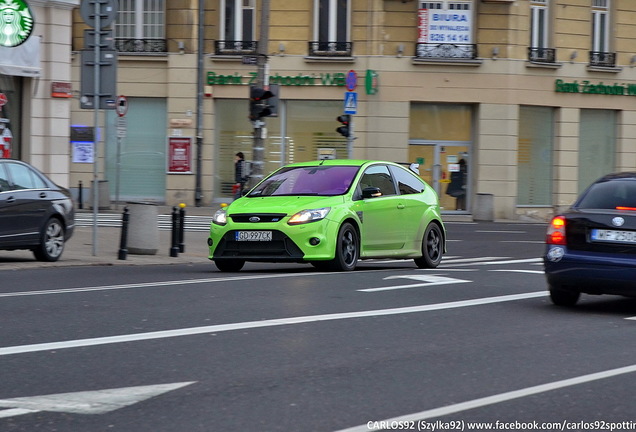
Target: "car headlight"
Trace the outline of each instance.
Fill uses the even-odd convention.
[[[303,210],[291,216],[287,224],[294,225],[308,223],[317,221],[325,218],[329,212],[331,208],[322,208],[318,209]]]
[[[226,225],[227,223],[227,213],[225,209],[221,209],[217,211],[216,211],[213,217],[213,223],[219,225]]]

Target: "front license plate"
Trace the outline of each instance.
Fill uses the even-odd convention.
[[[272,241],[272,231],[235,231],[235,241]]]
[[[623,243],[636,244],[636,231],[607,230],[605,229],[591,229],[591,240],[597,242],[608,242]]]

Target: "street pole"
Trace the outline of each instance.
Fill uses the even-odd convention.
[[[93,194],[93,212],[92,235],[92,255],[97,256],[98,245],[97,247],[98,236],[97,234],[98,226],[99,187],[98,176],[98,164],[99,158],[98,145],[100,136],[99,132],[99,114],[101,94],[101,81],[100,77],[101,55],[101,33],[102,27],[101,23],[102,5],[99,0],[94,2],[95,23],[94,70],[94,93],[93,97],[94,111],[94,150],[92,196]]]
[[[257,81],[256,86],[267,89],[269,84],[268,63],[269,22],[270,0],[262,0],[262,6],[260,24],[260,30],[257,51]],[[262,119],[257,119],[253,121],[254,127],[253,153],[250,180],[252,186],[260,181],[263,177],[264,169],[264,146],[266,127],[266,122]]]
[[[197,114],[196,123],[197,134],[196,139],[195,196],[195,206],[200,208],[202,201],[202,188],[201,184],[202,180],[202,160],[203,120],[203,66],[204,32],[204,0],[199,0],[198,5],[198,32],[197,55]]]

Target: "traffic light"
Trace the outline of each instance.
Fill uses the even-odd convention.
[[[266,90],[262,88],[254,87],[250,87],[250,113],[249,118],[254,121],[272,115],[272,107],[267,103],[267,99],[269,99],[275,96],[270,90]]]
[[[342,125],[336,129],[337,132],[343,136],[348,138],[350,135],[350,128],[349,128],[351,116],[347,114],[343,114],[345,115],[338,116],[337,119]]]

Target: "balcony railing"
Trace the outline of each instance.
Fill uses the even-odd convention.
[[[528,59],[530,62],[545,63],[556,63],[556,50],[552,48],[540,48],[528,47]]]
[[[215,55],[221,56],[226,55],[231,55],[235,56],[240,55],[247,55],[256,54],[257,50],[258,42],[256,41],[242,41],[222,40],[218,40],[214,42],[215,51]]]
[[[352,57],[352,42],[333,42],[311,41],[308,44],[308,50],[309,56],[324,57]]]
[[[115,49],[121,53],[167,53],[167,41],[164,39],[135,39],[115,38]]]
[[[590,51],[590,59],[589,66],[604,67],[616,67],[616,53],[604,52]]]
[[[422,43],[417,43],[415,57],[417,59],[453,60],[459,59],[466,60],[473,60],[477,58],[477,44],[444,44]]]

